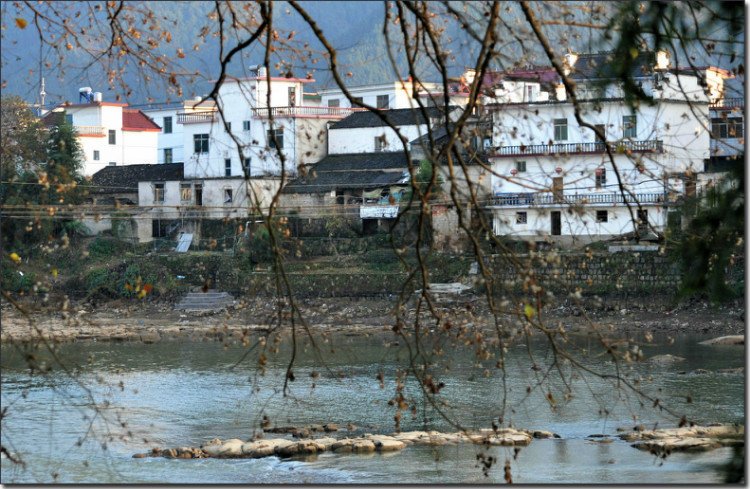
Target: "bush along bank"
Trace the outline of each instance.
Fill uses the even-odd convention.
[[[277,274],[272,263],[254,261],[247,255],[216,251],[135,255],[122,252],[121,257],[92,258],[87,261],[39,257],[47,262],[30,269],[24,264],[3,267],[2,280],[3,290],[28,296],[36,294],[65,296],[74,301],[86,301],[93,304],[112,299],[177,300],[191,290],[212,289],[228,292],[235,297],[274,296],[277,289]],[[496,283],[492,293],[522,297],[532,296],[540,289],[554,294],[553,302],[562,305],[573,295],[577,299],[594,297],[618,298],[669,301],[677,297],[681,278],[679,266],[672,262],[667,255],[656,252],[621,253],[595,252],[589,250],[581,253],[548,251],[515,255],[514,262],[500,255],[490,255],[484,264]],[[298,297],[389,297],[423,288],[416,278],[405,286],[409,270],[391,249],[368,249],[359,255],[344,255],[311,260],[288,257],[285,266],[286,278]],[[479,296],[485,293],[485,285],[471,256],[434,254],[426,259],[430,283],[461,283],[470,287],[473,293]],[[740,298],[744,292],[744,258],[736,259],[728,281]],[[50,279],[51,262],[60,263],[60,275]],[[409,252],[404,259],[413,267],[417,262],[414,252]],[[63,274],[63,264],[71,269]],[[96,247],[98,256],[105,252]],[[43,273],[48,279],[40,280]]]

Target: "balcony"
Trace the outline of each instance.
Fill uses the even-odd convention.
[[[107,131],[105,127],[99,126],[75,126],[75,131],[78,136],[83,137],[103,137],[107,135]]]
[[[585,142],[583,143],[567,143],[509,146],[497,148],[494,153],[489,155],[490,158],[517,157],[583,154],[600,154],[606,152],[605,143],[601,142]],[[609,143],[615,153],[638,152],[647,152],[658,153],[663,151],[663,144],[661,140],[641,141],[635,141],[625,140],[617,143]]]
[[[252,109],[253,118],[286,117],[337,118],[343,118],[348,116],[355,112],[359,112],[367,110],[363,108],[318,107],[312,106],[287,106],[283,107],[259,108]]]
[[[177,113],[177,123],[180,124],[203,123],[208,122],[218,122],[217,111],[202,111],[201,112],[197,112]]]
[[[725,98],[723,99],[719,99],[709,105],[709,109],[723,109],[744,108],[744,98]]]
[[[544,193],[496,193],[490,203],[491,207],[534,207],[562,205],[598,205],[637,204],[658,204],[675,201],[675,198],[666,198],[664,192],[647,193],[623,194],[619,192],[608,192],[581,194],[570,194],[556,195],[552,193],[546,192]]]

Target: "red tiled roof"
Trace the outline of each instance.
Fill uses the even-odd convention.
[[[138,109],[123,109],[122,120],[122,129],[132,131],[161,131],[161,127],[155,123]]]

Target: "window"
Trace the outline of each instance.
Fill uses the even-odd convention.
[[[73,125],[73,118],[72,114],[66,114],[65,117],[67,123],[71,125]]]
[[[111,167],[113,167],[117,165],[116,162],[110,162],[107,164]]]
[[[98,150],[94,150],[93,153],[93,160],[95,161],[99,161],[100,159],[100,153]]]
[[[384,150],[385,144],[385,135],[380,135],[382,136],[376,136],[374,139],[374,149],[376,152],[380,152]]]
[[[165,148],[164,151],[164,162],[165,164],[169,164],[173,163],[173,149],[171,148]]]
[[[292,107],[296,105],[296,88],[294,87],[289,87],[288,90],[288,104],[291,108]]]
[[[224,160],[225,168],[225,175],[226,177],[230,177],[232,173],[231,168],[231,159],[226,159]]]
[[[516,168],[517,172],[522,173],[520,172],[525,172],[527,171],[526,166],[526,161],[516,161]]]
[[[608,222],[608,211],[606,210],[597,210],[596,213],[596,222],[599,223],[604,223]]]
[[[353,97],[352,100],[352,105],[353,107],[357,107],[361,106],[364,102],[363,101],[363,97]]]
[[[232,203],[233,199],[233,192],[232,188],[225,188],[224,191],[224,197],[223,204]]]
[[[718,139],[735,138],[744,138],[744,130],[742,118],[733,117],[731,118],[725,117],[723,118],[711,118],[711,130],[713,137]]]
[[[226,122],[225,129],[224,127],[224,132],[226,133],[231,131],[232,126],[231,122]]]
[[[243,131],[250,131],[251,129],[250,120],[247,120],[243,121]]]
[[[377,108],[380,109],[389,109],[389,96],[387,95],[378,95],[377,98]]]
[[[635,114],[630,116],[623,116],[623,138],[637,138],[637,122]]]
[[[109,130],[108,132],[109,144],[112,145],[116,144],[116,130]]]
[[[554,119],[554,139],[557,141],[566,141],[568,138],[568,130],[567,121],[566,117],[561,119]]]
[[[596,188],[599,189],[605,186],[606,186],[607,177],[606,174],[606,170],[603,168],[598,168],[595,172],[595,178]]]
[[[328,102],[328,107],[340,107],[340,100],[338,99],[329,99]]]
[[[154,186],[154,202],[157,203],[163,203],[165,198],[165,184],[163,183],[155,183]]]
[[[273,149],[275,148],[282,149],[284,148],[283,129],[274,129],[276,130],[271,130],[267,132],[267,136],[268,140],[269,148]]]
[[[172,133],[173,132],[172,123],[172,118],[171,116],[169,117],[164,117],[163,120],[163,133],[168,134]]]
[[[194,153],[209,153],[209,134],[194,134]]]
[[[244,166],[247,171],[248,175],[249,174],[251,166],[251,159],[249,158],[245,158],[243,161]]]
[[[181,201],[186,202],[188,202],[192,200],[192,188],[191,184],[180,184],[180,189]]]
[[[519,224],[527,224],[527,212],[516,212],[516,223]]]

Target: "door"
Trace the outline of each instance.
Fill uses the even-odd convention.
[[[553,177],[553,197],[555,202],[563,202],[563,177]]]
[[[551,211],[551,235],[556,236],[561,236],[561,211]]]
[[[637,211],[637,230],[638,234],[642,236],[648,233],[649,229],[648,220],[648,210],[645,209]]]
[[[202,206],[202,184],[196,184],[195,187],[195,205],[198,206]]]

